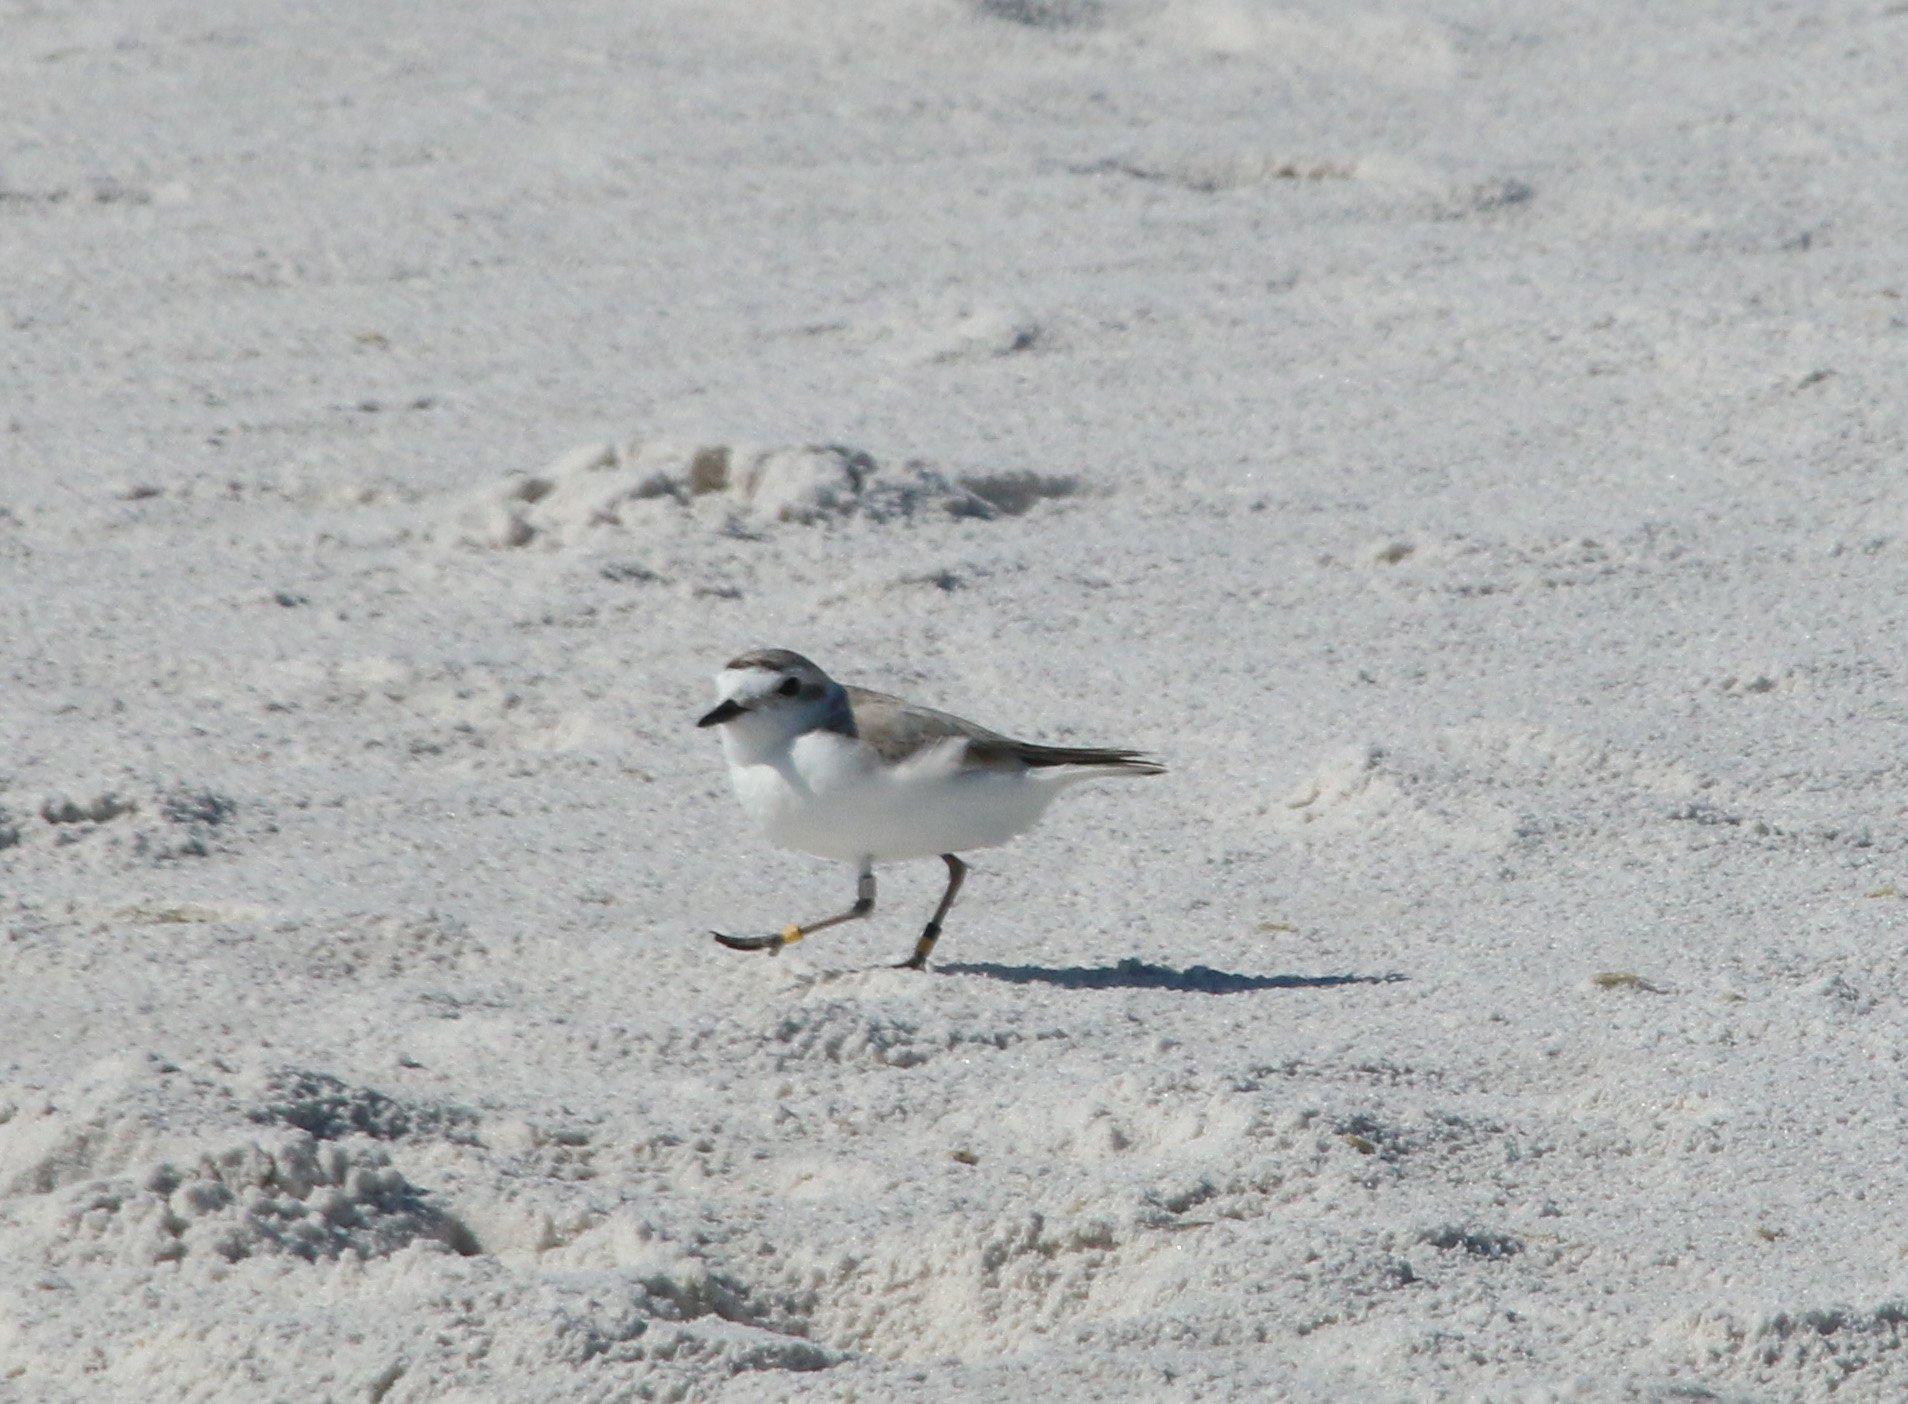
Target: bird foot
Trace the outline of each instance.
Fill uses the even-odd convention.
[[[754,951],[767,950],[771,955],[778,954],[781,949],[802,939],[804,934],[798,926],[790,925],[779,932],[765,936],[743,937],[731,936],[721,932],[710,932],[717,942],[730,949],[741,951]]]

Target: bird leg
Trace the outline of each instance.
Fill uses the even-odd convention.
[[[805,925],[790,924],[772,935],[756,937],[737,937],[718,932],[711,933],[719,943],[731,949],[746,951],[766,950],[777,955],[781,949],[823,929],[866,917],[875,909],[876,885],[871,863],[864,862],[860,867],[857,884],[857,901],[845,912]]]
[[[951,908],[962,885],[968,867],[954,854],[942,854],[949,871],[948,885],[938,906],[917,941],[912,956],[897,967],[924,971],[928,957],[939,936],[943,919]]]

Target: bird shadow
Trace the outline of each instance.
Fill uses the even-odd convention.
[[[1107,967],[1047,967],[976,962],[938,964],[939,973],[974,975],[1013,984],[1044,984],[1073,989],[1154,989],[1206,994],[1234,994],[1276,989],[1308,989],[1394,983],[1408,979],[1403,973],[1316,975],[1248,975],[1197,965],[1178,970],[1129,958]]]

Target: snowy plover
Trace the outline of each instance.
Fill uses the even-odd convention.
[[[732,784],[744,809],[776,844],[858,866],[857,900],[847,912],[766,936],[736,937],[714,933],[720,943],[737,950],[778,950],[819,930],[867,916],[875,906],[874,864],[940,855],[948,867],[948,887],[903,967],[923,970],[967,870],[955,853],[1004,843],[1036,824],[1055,795],[1076,783],[1102,777],[1160,774],[1164,768],[1134,750],[1054,747],[1010,739],[959,717],[837,682],[800,654],[778,648],[748,652],[730,662],[716,679],[720,702],[698,720],[699,727],[720,726]]]

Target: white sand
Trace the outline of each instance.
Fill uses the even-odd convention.
[[[0,10],[0,716],[0,1400],[1011,1400],[1908,1399],[1907,910],[1908,566],[1908,15],[1888,4],[1292,6],[1232,0],[622,0],[574,5],[81,1]],[[770,960],[718,950],[706,929],[761,930],[844,906],[849,871],[769,849],[745,828],[698,714],[720,662],[754,644],[798,647],[832,670],[1041,740],[1148,747],[1173,773],[1070,797],[1032,837],[978,857],[929,976],[894,971],[940,888],[933,862],[884,871],[879,914]]]

